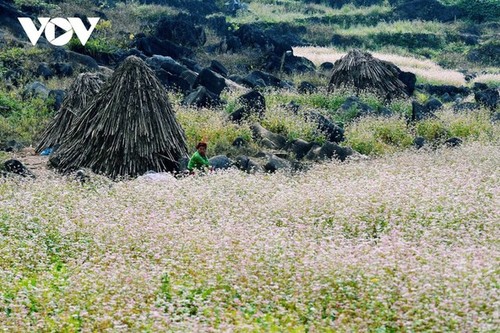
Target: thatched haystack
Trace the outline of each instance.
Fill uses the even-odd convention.
[[[165,90],[154,74],[140,58],[131,55],[119,67],[101,90],[94,100],[83,112],[70,131],[59,149],[50,160],[53,165],[62,172],[67,172],[81,167],[88,168],[97,173],[104,174],[112,178],[120,176],[136,176],[151,170],[158,171],[173,171],[177,168],[179,159],[187,156],[186,141],[184,131],[177,122]]]
[[[92,73],[82,73],[75,79],[68,90],[68,93],[63,102],[60,108],[53,119],[49,124],[41,137],[40,142],[35,152],[39,153],[46,148],[50,148],[62,143],[63,136],[72,126],[74,121],[85,108],[102,87],[103,83],[99,75]]]
[[[369,53],[358,50],[351,50],[348,54],[335,62],[329,86],[330,91],[341,88],[354,88],[357,93],[364,91],[370,91],[375,93],[384,98],[389,99],[408,96],[406,90],[406,86],[398,77],[400,72],[394,64],[380,60],[374,57]]]

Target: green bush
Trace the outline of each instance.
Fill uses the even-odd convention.
[[[345,137],[346,135],[346,145],[351,147],[362,154],[371,155],[379,155],[396,152],[407,148],[411,146],[413,142],[413,138],[404,118],[400,116],[394,116],[390,118],[370,117],[362,118],[346,126]]]
[[[498,21],[500,17],[500,2],[497,0],[455,0],[457,6],[464,11],[467,16],[471,19],[475,21],[481,22],[486,21]]]
[[[418,122],[416,125],[416,135],[423,137],[427,141],[431,142],[438,141],[443,141],[450,137],[450,133],[445,123],[441,119],[437,118],[429,118]]]
[[[308,141],[321,143],[325,141],[325,136],[317,131],[317,124],[312,122],[307,121],[305,116],[300,112],[296,114],[283,108],[271,108],[266,113],[261,122],[262,126],[271,131],[283,135],[290,141],[297,139],[302,139]]]
[[[455,113],[450,110],[446,110],[439,112],[436,114],[446,126],[449,135],[453,137],[458,137],[465,140],[469,140],[485,142],[496,142],[500,135],[500,126],[491,122],[489,110],[481,109],[482,110],[470,112]]]
[[[225,112],[205,109],[201,110],[195,109],[181,108],[176,112],[176,117],[185,132],[189,151],[194,152],[196,144],[201,140],[208,142],[207,154],[211,156],[227,152],[231,147],[234,140],[238,137],[244,138],[247,142],[251,142],[252,134],[248,124],[237,125],[228,121]]]
[[[14,92],[10,93],[0,92],[0,143],[12,139],[28,144],[32,144],[38,139],[38,135],[42,132],[53,113],[51,107],[53,100],[44,100],[39,98],[35,98],[22,101],[18,95]]]

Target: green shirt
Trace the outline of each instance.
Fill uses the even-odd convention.
[[[201,156],[199,152],[197,150],[192,156],[188,164],[188,169],[189,171],[193,171],[193,169],[201,169],[206,166],[207,167],[209,167],[209,162],[207,157],[205,156]]]

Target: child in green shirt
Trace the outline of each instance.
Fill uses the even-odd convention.
[[[195,169],[202,170],[205,168],[210,168],[209,162],[207,156],[206,158],[206,154],[207,144],[204,142],[199,142],[196,147],[197,151],[193,154],[190,160],[189,161],[187,169],[191,172],[195,171],[193,170]]]

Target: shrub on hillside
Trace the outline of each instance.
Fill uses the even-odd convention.
[[[208,142],[208,155],[213,156],[219,154],[225,153],[230,149],[233,142],[237,137],[242,137],[246,142],[251,141],[252,134],[249,126],[245,124],[237,125],[228,121],[224,112],[216,112],[213,110],[204,109],[200,110],[196,109],[179,108],[176,114],[176,118],[184,130],[186,136],[189,152],[193,152],[197,143],[202,140]]]
[[[411,146],[413,141],[413,136],[412,136],[404,118],[400,116],[394,116],[390,118],[372,117],[365,117],[353,122],[346,127],[346,145],[351,147],[362,154],[371,155],[379,155],[396,152],[402,150]]]
[[[500,17],[500,2],[497,0],[453,0],[450,2],[455,2],[458,7],[463,10],[466,16],[471,19],[475,21],[481,22],[488,21],[498,21]]]

